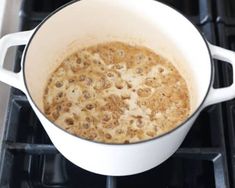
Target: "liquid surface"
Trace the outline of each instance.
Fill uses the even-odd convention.
[[[149,139],[165,133],[176,127],[189,116],[190,109],[189,92],[185,81],[174,66],[170,62],[159,55],[144,47],[138,46],[133,46],[119,42],[109,42],[79,50],[62,61],[60,65],[51,75],[46,87],[43,98],[44,106],[44,111],[47,117],[56,124],[65,130],[75,135],[91,140],[108,143],[131,143]]]

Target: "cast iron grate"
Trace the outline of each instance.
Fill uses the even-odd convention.
[[[230,187],[227,166],[223,118],[222,107],[220,104],[207,108],[202,112],[189,133],[181,147],[174,155],[161,165],[149,171],[136,175],[116,178],[103,176],[88,172],[74,165],[67,160],[56,150],[31,108],[24,94],[13,88],[11,91],[9,110],[0,162],[0,187],[21,188],[68,187],[81,187],[86,188],[105,187],[157,187],[179,188],[183,187],[202,188],[217,188]],[[203,33],[210,42],[215,43],[216,39],[215,30],[215,26],[212,20],[211,0],[195,0],[189,3],[187,0],[162,0],[162,2],[169,4],[179,10],[198,26],[199,30]],[[21,12],[22,26],[22,30],[32,29],[42,21],[49,13],[65,3],[70,2],[67,0],[44,0],[40,1],[34,0],[24,0]],[[17,53],[15,67],[15,71],[19,70],[23,47],[19,47]],[[216,68],[215,87],[223,85],[219,80],[221,80],[221,72],[218,71],[218,63],[216,62]]]
[[[220,22],[224,23],[228,25],[235,25],[235,1],[233,0],[216,0],[217,12],[217,21]]]
[[[231,177],[233,188],[235,185],[235,100],[233,100],[227,102],[223,104],[224,112],[226,115],[226,120],[225,124],[226,132],[228,136],[226,139],[227,143],[228,156],[229,162],[229,166],[228,166],[232,173],[231,172]],[[235,51],[235,25],[227,25],[223,23],[219,23],[217,27],[219,39],[219,45],[231,50]],[[232,82],[232,69],[231,65],[227,64],[225,64],[222,68],[223,73],[224,77],[223,78],[223,82],[227,84],[225,85],[230,85]],[[231,20],[235,23],[235,17]]]

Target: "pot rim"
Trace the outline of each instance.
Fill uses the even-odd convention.
[[[119,146],[128,146],[132,145],[143,144],[148,142],[152,142],[158,139],[166,136],[169,135],[186,124],[199,112],[200,112],[207,97],[211,88],[213,79],[214,71],[213,59],[211,53],[208,42],[207,41],[203,34],[199,31],[198,27],[189,20],[181,11],[177,10],[173,7],[164,3],[158,1],[155,3],[163,4],[161,5],[166,6],[185,18],[187,22],[196,28],[197,32],[199,33],[207,48],[207,49],[210,59],[211,72],[209,85],[208,86],[207,91],[203,99],[200,104],[189,117],[182,122],[176,127],[165,133],[150,139],[131,143],[107,143],[90,140],[73,134],[66,131],[62,128],[47,118],[44,114],[39,108],[37,104],[34,101],[29,91],[26,80],[25,70],[25,66],[24,66],[26,59],[26,55],[32,41],[34,37],[37,33],[43,24],[50,18],[64,8],[71,5],[75,3],[80,3],[78,2],[82,0],[74,0],[70,2],[69,2],[58,8],[51,13],[46,17],[43,20],[36,28],[33,33],[28,42],[25,48],[24,53],[22,60],[23,74],[23,79],[26,90],[30,100],[31,100],[33,104],[40,113],[52,124],[63,131],[64,133],[69,134],[69,135],[82,140],[83,141],[87,141],[96,144],[104,145]]]

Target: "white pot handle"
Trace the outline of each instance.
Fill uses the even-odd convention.
[[[27,44],[34,30],[29,30],[31,31],[26,31],[22,32],[14,33],[6,35],[0,39],[0,81],[5,83],[9,85],[19,89],[23,91],[25,91],[25,87],[23,81],[23,77],[21,70],[17,73],[12,72],[3,68],[3,66],[5,58],[8,48],[12,46],[23,45]]]
[[[233,84],[227,87],[221,88],[216,89],[212,87],[206,100],[204,104],[204,106],[206,106],[217,103],[229,100],[234,98],[235,96],[235,52],[213,45],[208,43],[213,58],[219,60],[231,63],[233,71]]]

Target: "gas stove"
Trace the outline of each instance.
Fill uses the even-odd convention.
[[[143,173],[131,176],[117,177],[113,177],[98,175],[84,170],[74,165],[63,157],[53,145],[29,104],[24,94],[17,89],[11,88],[6,113],[6,118],[1,128],[3,135],[1,139],[2,145],[0,155],[0,187],[7,188],[61,188],[65,187],[98,188],[102,187],[113,188],[149,187],[170,188],[231,188],[235,186],[235,100],[224,103],[211,106],[202,111],[183,143],[176,153],[166,161],[153,169]],[[175,8],[181,12],[193,22],[211,43],[230,49],[235,50],[235,5],[234,0],[194,0],[190,1],[186,0],[160,0],[163,2]],[[22,0],[18,10],[19,30],[28,30],[32,29],[36,26],[49,14],[57,8],[70,1],[68,0]],[[232,83],[231,68],[228,64],[215,61],[216,74],[214,86],[219,87],[227,86]],[[18,71],[20,67],[20,62],[24,46],[19,46],[14,53],[14,70]]]

